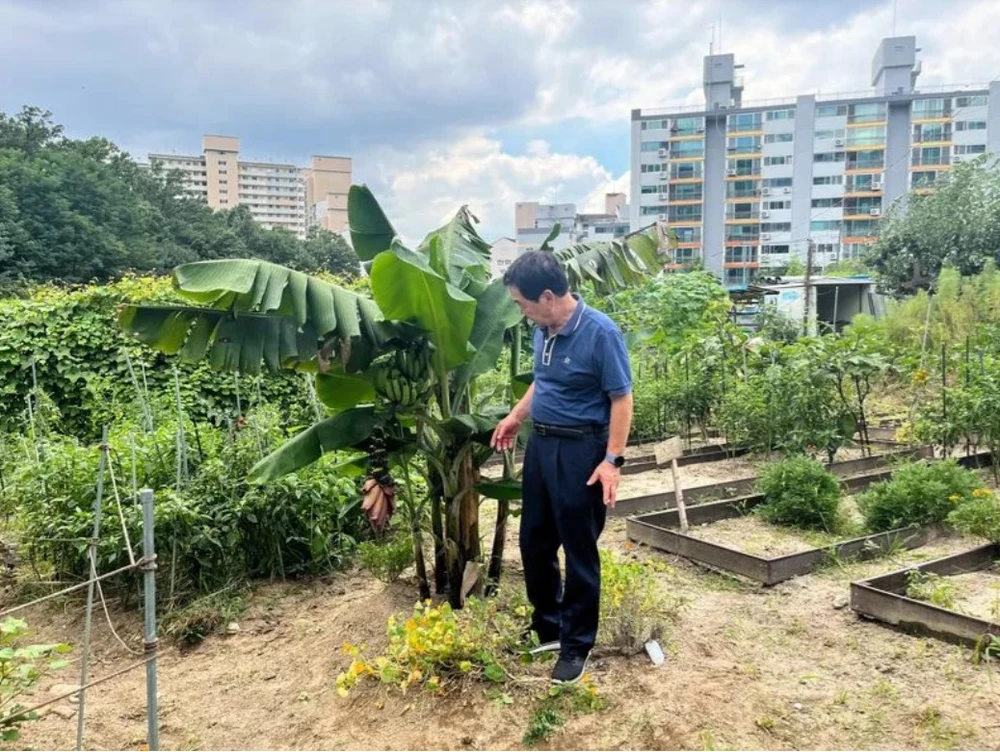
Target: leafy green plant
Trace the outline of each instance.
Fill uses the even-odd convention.
[[[951,610],[955,610],[956,600],[960,591],[953,581],[936,573],[913,570],[907,576],[907,582],[906,593],[907,597],[928,602],[939,607]]]
[[[960,505],[948,514],[947,522],[962,534],[985,538],[993,542],[1000,542],[1000,501],[994,493],[984,488],[972,490],[973,499]]]
[[[902,465],[895,470],[891,479],[875,484],[856,498],[870,532],[880,532],[913,525],[929,525],[944,522],[952,510],[974,498],[973,493],[982,486],[975,474],[959,465],[953,458],[934,462],[920,461]]]
[[[606,703],[589,675],[585,674],[578,683],[558,685],[549,688],[530,717],[527,729],[521,741],[526,747],[531,747],[539,743],[548,741],[556,730],[565,724],[568,718],[577,715],[599,711],[606,707]]]
[[[684,599],[663,590],[656,576],[669,572],[668,567],[651,562],[625,561],[608,551],[601,550],[601,611],[598,644],[629,655],[642,650],[645,643],[651,639],[662,639],[667,633],[671,621],[675,620],[684,604]]]
[[[365,541],[359,544],[358,551],[361,565],[381,581],[389,583],[396,581],[402,572],[414,562],[413,544],[412,539],[407,535],[400,535],[396,534],[381,540]]]
[[[836,526],[840,501],[840,491],[838,479],[817,461],[803,456],[793,456],[770,464],[761,472],[757,485],[757,491],[765,496],[764,502],[755,508],[755,512],[768,522],[807,529],[814,529],[833,532]]]
[[[19,739],[21,725],[38,717],[34,712],[25,713],[26,706],[22,704],[22,698],[45,676],[66,666],[68,662],[58,656],[68,653],[71,649],[69,645],[61,643],[21,645],[28,632],[27,623],[21,619],[6,617],[0,623],[0,736],[5,743]]]

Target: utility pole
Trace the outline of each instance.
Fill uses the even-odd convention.
[[[810,289],[815,245],[813,239],[808,240],[805,268],[804,287],[804,293],[803,336],[809,336],[810,307]]]

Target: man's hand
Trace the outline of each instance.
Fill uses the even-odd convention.
[[[616,500],[617,489],[620,479],[620,469],[607,461],[602,461],[594,471],[587,483],[588,487],[600,480],[603,490],[603,501],[606,507],[614,508]]]
[[[512,450],[514,446],[523,420],[513,412],[499,422],[495,429],[491,438],[490,446],[498,451],[503,451]]]

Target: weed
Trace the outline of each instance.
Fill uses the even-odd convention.
[[[836,693],[833,700],[834,704],[843,706],[847,706],[850,695],[848,691],[844,690],[841,690]]]
[[[163,633],[182,645],[191,646],[198,644],[206,637],[216,632],[241,616],[247,608],[246,591],[223,590],[198,599],[181,608],[168,613],[163,620]]]
[[[552,733],[566,722],[563,716],[551,707],[544,706],[537,709],[530,718],[528,728],[523,737],[522,741],[525,746],[533,746],[539,742],[548,740]]]
[[[757,727],[767,732],[771,732],[774,728],[776,724],[775,720],[771,716],[765,715],[755,719],[754,723]]]
[[[908,574],[907,579],[906,595],[910,598],[927,602],[939,607],[955,611],[956,605],[956,598],[959,593],[959,589],[953,581],[934,573],[914,570]]]
[[[640,651],[649,639],[662,639],[670,620],[674,620],[684,603],[681,597],[665,593],[657,581],[656,575],[672,571],[665,564],[654,562],[624,562],[609,551],[601,551],[601,612],[599,642],[622,653],[631,654]]]
[[[412,538],[404,532],[395,535],[381,541],[366,541],[359,544],[358,549],[361,565],[379,580],[388,583],[396,581],[400,575],[414,560],[414,551]]]
[[[525,746],[532,746],[542,741],[546,741],[557,728],[565,724],[567,717],[602,710],[605,705],[589,675],[585,674],[579,683],[558,685],[549,689],[530,718],[528,727],[522,740]]]
[[[957,726],[952,725],[945,720],[941,711],[936,706],[926,706],[919,712],[916,723],[916,728],[925,733],[933,747],[940,749],[952,749],[956,747],[960,739],[969,739],[975,736],[975,731],[964,724]]]

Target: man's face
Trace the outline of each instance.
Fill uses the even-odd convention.
[[[553,322],[553,315],[555,296],[550,290],[544,290],[537,301],[531,301],[524,296],[515,285],[508,287],[511,297],[518,306],[523,315],[539,326],[547,326]]]

